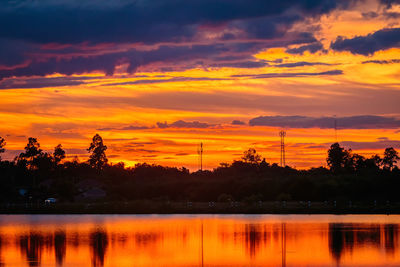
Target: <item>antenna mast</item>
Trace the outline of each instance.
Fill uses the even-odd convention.
[[[337,119],[335,114],[334,117],[334,125],[335,137],[335,141],[337,144]]]
[[[285,167],[286,166],[285,159],[285,148],[284,139],[286,135],[286,131],[282,130],[279,133],[279,134],[281,138],[281,154],[280,163],[281,167]]]
[[[199,168],[201,172],[203,169],[203,143],[201,142],[198,148],[199,159],[199,163],[200,167],[199,165],[200,168]]]

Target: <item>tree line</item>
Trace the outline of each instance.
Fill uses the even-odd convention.
[[[400,200],[400,170],[397,165],[399,153],[392,147],[386,148],[382,157],[375,155],[367,158],[343,147],[338,143],[332,144],[327,152],[327,168],[322,167],[300,170],[287,166],[281,167],[274,163],[270,165],[253,147],[244,152],[242,158],[231,163],[222,163],[212,170],[189,172],[187,168],[167,167],[154,164],[140,163],[132,167],[125,167],[123,162],[113,164],[108,162],[106,154],[107,147],[100,135],[96,134],[86,151],[91,154],[86,162],[80,162],[78,158],[66,161],[66,153],[61,144],[57,145],[52,153],[44,152],[36,138],[30,137],[24,151],[10,161],[0,159],[0,202],[13,203],[32,201],[41,201],[50,197],[56,198],[60,201],[70,202],[95,200],[108,201],[125,201],[143,199],[173,201],[240,201],[305,200],[320,201],[331,200]],[[5,152],[6,140],[0,137],[0,155]],[[89,192],[94,189],[104,193],[90,198]]]

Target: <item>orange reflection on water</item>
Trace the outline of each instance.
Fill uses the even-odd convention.
[[[2,215],[0,219],[0,266],[384,266],[400,264],[399,249],[399,234],[400,216],[333,216],[321,215],[302,216],[298,215],[282,216],[267,215],[263,216],[213,216],[209,215],[189,216],[135,216],[113,215],[57,215],[8,216]]]

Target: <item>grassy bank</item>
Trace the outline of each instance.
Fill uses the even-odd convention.
[[[23,204],[0,204],[0,214],[200,214],[204,213],[211,214],[400,214],[400,203],[394,203],[384,202],[380,203],[350,202],[291,202],[258,202],[254,203],[236,202],[225,203],[219,202],[172,202],[141,200],[140,201],[124,202],[81,203],[68,203],[42,204],[27,203]]]

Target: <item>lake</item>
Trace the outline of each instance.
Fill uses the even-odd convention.
[[[391,266],[400,266],[399,232],[400,216],[390,215],[253,215],[51,215],[0,215],[0,266],[114,266],[118,267],[129,266],[242,266]]]

